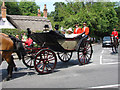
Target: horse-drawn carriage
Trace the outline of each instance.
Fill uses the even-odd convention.
[[[36,71],[42,74],[47,73],[49,73],[53,71],[55,67],[57,62],[57,58],[56,54],[57,54],[59,59],[64,62],[68,62],[71,59],[72,55],[73,52],[77,52],[78,60],[80,63],[81,64],[85,64],[89,63],[90,60],[92,55],[93,51],[91,43],[86,36],[83,36],[84,33],[81,34],[75,37],[71,38],[67,38],[63,35],[51,30],[52,31],[39,33],[34,33],[29,35],[32,39],[33,41],[37,43],[40,47],[30,47],[26,48],[27,54],[27,55],[23,57],[23,62],[26,66],[31,68],[34,67],[35,67]]]
[[[30,68],[35,67],[36,71],[42,74],[49,73],[53,71],[55,67],[57,62],[57,58],[56,53],[57,53],[59,59],[64,62],[68,62],[71,59],[72,55],[73,52],[77,52],[79,62],[81,63],[79,64],[85,64],[89,63],[90,60],[93,52],[91,43],[90,42],[86,36],[83,36],[84,33],[81,34],[75,37],[71,38],[67,38],[63,35],[54,31],[50,31],[48,32],[36,33],[30,34],[29,32],[29,36],[33,39],[33,41],[37,43],[40,47],[36,47],[32,46],[23,48],[23,46],[20,40],[18,40],[14,37],[11,37],[2,33],[0,35],[0,45],[3,45],[1,46],[0,47],[0,62],[3,62],[1,61],[6,60],[8,64],[8,69],[7,67],[8,75],[6,79],[7,80],[11,80],[9,79],[13,76],[12,75],[13,68],[16,68],[14,63],[13,58],[11,54],[14,52],[16,52],[18,55],[20,60],[22,54],[22,60],[25,65]],[[19,45],[20,45],[20,47],[16,47]],[[20,44],[17,43],[20,42]],[[8,49],[5,49],[6,48]]]

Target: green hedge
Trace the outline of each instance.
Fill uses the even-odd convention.
[[[27,33],[27,32],[23,30],[13,29],[1,29],[0,33],[1,32],[4,33],[8,35],[13,35],[14,36],[19,35],[20,40],[21,39],[21,35],[23,35],[23,33]]]

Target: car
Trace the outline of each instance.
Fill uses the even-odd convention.
[[[112,45],[110,36],[104,36],[102,42],[102,47],[111,47]]]

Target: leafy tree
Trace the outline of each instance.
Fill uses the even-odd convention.
[[[19,5],[22,15],[26,15],[33,16],[37,15],[38,10],[40,7],[38,5],[37,6],[35,2],[31,2],[27,0],[21,0],[19,4]]]
[[[114,8],[115,4],[116,3],[108,2],[93,2],[95,3],[91,2],[86,3],[84,2],[68,2],[67,4],[59,2],[58,2],[54,4],[55,6],[55,12],[51,12],[53,13],[50,15],[54,15],[54,21],[51,22],[54,23],[59,23],[59,25],[64,27],[67,28],[71,27],[74,28],[75,23],[81,24],[80,25],[82,29],[82,24],[83,22],[87,22],[88,26],[90,27],[91,35],[96,35],[93,33],[94,31],[101,32],[101,34],[107,33],[111,33],[111,32],[113,28],[118,22],[117,14]],[[53,20],[53,16],[52,19],[50,20]],[[59,18],[63,17],[62,18],[62,19]]]
[[[23,14],[21,12],[18,4],[20,3],[16,2],[16,0],[13,1],[15,2],[5,2],[5,6],[7,7],[7,14],[12,15],[18,15]]]

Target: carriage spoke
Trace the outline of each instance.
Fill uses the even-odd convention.
[[[45,64],[43,66],[42,72],[44,72]]]

